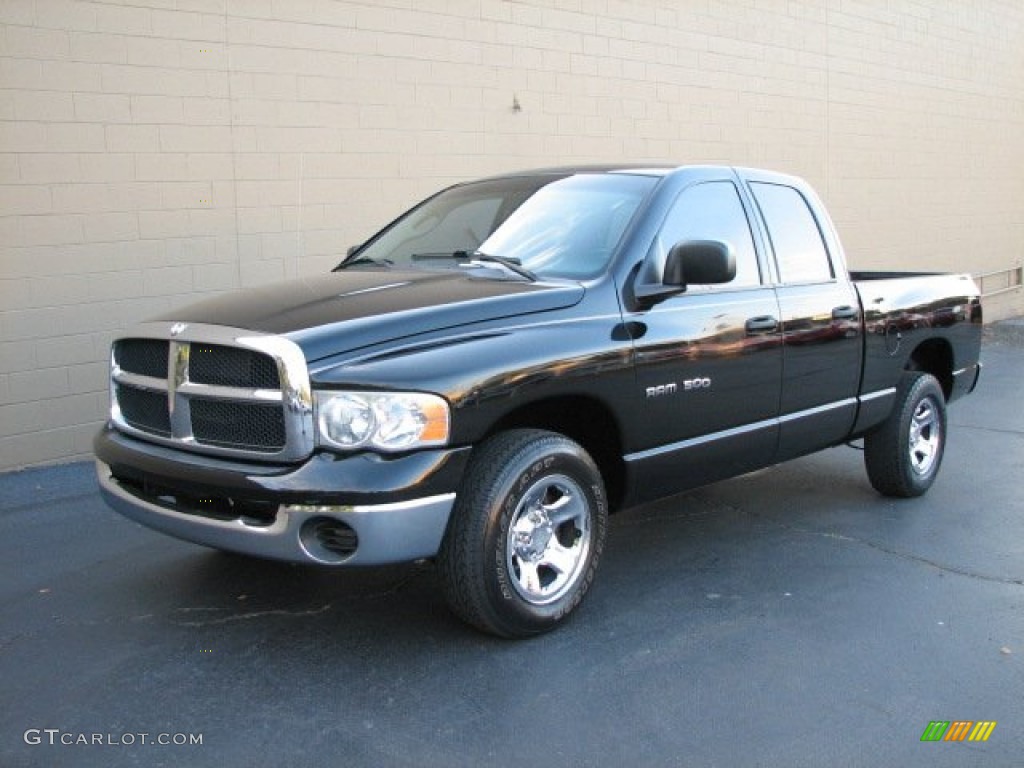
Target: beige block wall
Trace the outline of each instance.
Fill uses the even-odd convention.
[[[807,176],[830,204],[854,267],[983,271],[1021,263],[1024,245],[1024,6],[1016,0],[681,0],[391,0],[132,0],[124,3],[65,0],[0,0],[0,469],[86,456],[106,407],[106,356],[111,336],[137,320],[204,295],[281,278],[324,271],[346,250],[424,194],[452,181],[523,167],[593,161],[665,160],[761,165]],[[990,301],[988,317],[1024,312],[1020,292]]]

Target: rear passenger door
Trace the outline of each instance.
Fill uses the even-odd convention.
[[[858,299],[840,256],[838,242],[826,217],[811,190],[795,180],[791,184],[769,179],[747,179],[767,231],[767,240],[774,257],[783,336],[783,369],[778,460],[782,461],[842,441],[852,428],[856,413],[862,353],[861,329]]]

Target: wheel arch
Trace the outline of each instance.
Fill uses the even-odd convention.
[[[494,423],[486,434],[490,436],[510,429],[523,428],[543,429],[561,434],[581,445],[597,464],[605,484],[610,510],[618,509],[625,497],[626,472],[623,458],[621,429],[610,408],[597,398],[581,395],[562,395],[531,402],[513,410]]]
[[[952,394],[954,379],[954,359],[952,347],[948,340],[941,338],[931,338],[918,345],[911,354],[904,370],[928,373],[935,377],[939,382],[947,402]]]

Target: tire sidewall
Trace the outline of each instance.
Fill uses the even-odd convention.
[[[553,436],[530,444],[510,466],[495,490],[495,505],[490,509],[484,532],[485,586],[493,605],[500,606],[500,621],[518,634],[541,632],[558,623],[578,605],[589,588],[602,553],[607,523],[607,501],[599,472],[590,460],[570,441]],[[590,543],[586,558],[571,588],[557,600],[545,605],[537,605],[527,602],[516,590],[507,557],[509,532],[517,509],[526,491],[543,477],[561,474],[570,477],[583,492],[590,515]]]

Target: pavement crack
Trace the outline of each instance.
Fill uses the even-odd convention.
[[[1024,431],[1015,429],[1010,429],[976,425],[968,424],[953,424],[958,429],[966,429],[999,434],[1018,436],[1024,437]]]
[[[271,616],[281,616],[296,618],[318,615],[329,611],[332,607],[331,603],[327,603],[320,607],[308,610],[296,611],[284,609],[272,609],[231,615],[199,621],[179,621],[173,622],[179,626],[196,627],[203,627],[226,624],[238,621],[244,621]],[[179,609],[183,612],[214,611],[218,609],[196,608]]]
[[[890,547],[868,539],[834,532],[813,530],[790,525],[766,518],[754,513],[746,513],[751,516],[776,526],[796,533],[863,545],[880,552],[908,561],[926,565],[942,572],[953,574],[980,581],[1018,586],[1024,586],[1024,580],[988,574],[945,563],[920,555]]]
[[[982,581],[1020,586],[1024,586],[1024,579],[1016,579],[986,574],[960,567],[944,563],[919,555],[885,546],[877,542],[865,539],[837,534],[833,534],[832,537],[843,540],[859,543],[881,552],[906,560],[923,564],[944,572]]]
[[[0,652],[4,651],[18,641],[25,637],[25,633],[17,633],[0,639]]]
[[[30,501],[0,508],[0,513],[7,515],[11,515],[26,512],[36,511],[40,508],[48,508],[60,504],[69,504],[95,498],[97,495],[97,491],[91,490],[86,492]]]

